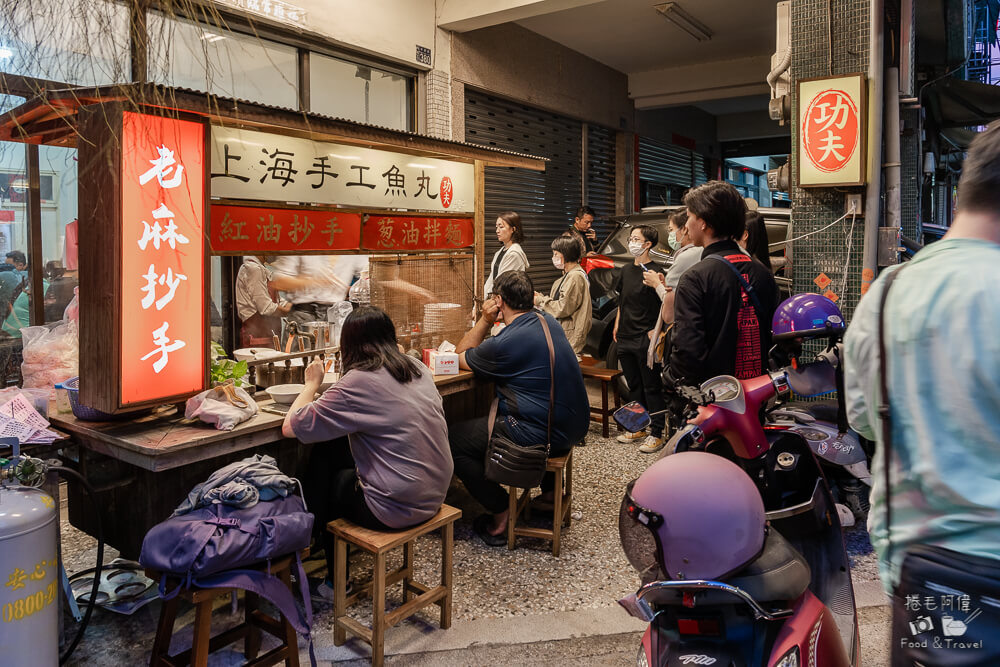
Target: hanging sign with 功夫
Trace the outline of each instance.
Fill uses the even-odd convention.
[[[865,184],[866,150],[866,81],[863,73],[842,76],[806,79],[798,81],[798,99],[797,184],[801,187],[857,186]]]
[[[397,209],[461,214],[474,212],[474,168],[472,164],[263,132],[214,126],[212,130],[211,171],[211,196],[231,199],[343,206],[354,208]]]

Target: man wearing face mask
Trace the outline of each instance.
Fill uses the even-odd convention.
[[[653,226],[639,225],[630,230],[628,248],[634,259],[633,263],[624,265],[615,285],[618,296],[618,310],[614,330],[619,363],[634,400],[638,401],[651,413],[662,411],[665,407],[662,389],[660,365],[647,366],[647,352],[650,339],[649,334],[656,325],[662,303],[655,289],[644,283],[643,272],[663,273],[663,268],[650,260],[649,252],[659,242],[658,232]],[[654,453],[663,447],[665,419],[662,413],[652,417],[649,436],[642,432],[619,435],[617,441],[627,443],[642,440],[641,453]]]

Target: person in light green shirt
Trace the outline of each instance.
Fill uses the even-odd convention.
[[[907,549],[916,545],[932,545],[971,556],[995,559],[1000,574],[1000,311],[1000,125],[996,123],[974,141],[964,165],[955,219],[945,238],[922,249],[908,264],[887,271],[901,271],[890,292],[886,308],[887,379],[892,429],[890,478],[891,526],[886,526],[885,458],[880,419],[878,328],[880,302],[886,275],[878,277],[860,303],[845,338],[846,393],[850,425],[865,437],[877,440],[869,528],[884,585],[891,593],[899,581],[899,572]]]
[[[30,296],[28,287],[26,286],[14,301],[11,311],[2,326],[2,330],[8,334],[11,338],[21,338],[21,328],[30,326]],[[49,285],[48,281],[43,281],[43,289],[47,290]]]

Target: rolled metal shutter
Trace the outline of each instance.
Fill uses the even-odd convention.
[[[639,175],[640,179],[662,184],[684,187],[691,187],[694,183],[692,159],[693,151],[674,145],[657,142],[640,136],[639,147]]]
[[[615,215],[616,187],[616,131],[593,125],[587,125],[586,188],[585,203],[595,209],[596,217],[594,227],[597,232],[598,239],[602,239],[614,228],[608,221],[608,217]]]
[[[552,266],[550,242],[567,229],[577,208],[581,205],[583,143],[581,122],[467,88],[465,111],[466,141],[549,158],[544,172],[513,168],[487,167],[485,177],[485,192],[486,272],[493,255],[500,246],[493,231],[496,215],[505,210],[514,210],[521,216],[524,226],[525,240],[522,244],[530,264],[528,272],[538,292],[548,293],[552,283],[561,274]]]

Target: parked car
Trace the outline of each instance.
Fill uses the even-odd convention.
[[[632,228],[639,225],[652,225],[659,232],[659,244],[650,251],[651,259],[665,267],[669,267],[673,261],[671,250],[667,244],[669,216],[682,207],[677,205],[644,208],[640,213],[611,219],[617,226],[596,250],[596,254],[585,258],[580,262],[589,275],[593,310],[593,322],[584,352],[605,361],[608,367],[617,368],[617,347],[612,335],[618,304],[618,296],[614,286],[623,265],[634,260],[627,249],[628,238]],[[765,217],[771,254],[771,261],[782,299],[791,296],[791,264],[790,247],[786,243],[791,237],[791,222],[789,209],[757,208]]]

